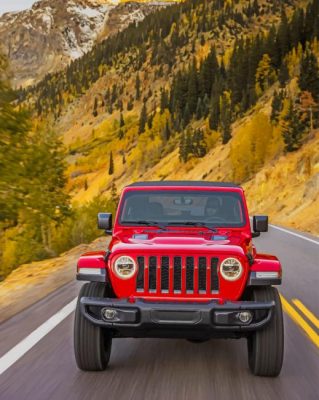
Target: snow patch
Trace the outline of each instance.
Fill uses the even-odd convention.
[[[54,19],[52,14],[52,10],[51,7],[45,7],[43,13],[41,13],[41,19],[46,29],[46,32],[50,32],[51,29],[53,24]]]
[[[103,29],[106,19],[108,18],[109,12],[113,7],[109,5],[100,5],[84,6],[77,4],[69,0],[67,9],[68,13],[78,19],[78,26],[80,30],[77,35],[77,40],[73,31],[72,39],[69,37],[68,43],[69,49],[67,52],[70,56],[73,59],[77,58],[92,49],[93,46],[98,35]],[[67,35],[70,36],[70,30]],[[76,39],[76,45],[74,44]]]
[[[67,11],[71,14],[77,14],[81,17],[85,19],[85,18],[89,18],[95,22],[102,21],[104,20],[104,16],[107,11],[109,11],[110,7],[106,5],[101,6],[92,8],[88,7],[82,7],[73,3],[69,3],[70,7],[67,7]]]
[[[64,51],[73,59],[79,58],[83,55],[83,51],[79,45],[78,44],[77,39],[75,33],[71,29],[67,27],[64,31],[63,34],[65,41]]]

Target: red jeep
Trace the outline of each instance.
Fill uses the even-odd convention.
[[[249,366],[253,374],[263,376],[277,376],[280,372],[283,360],[283,322],[280,298],[277,290],[272,285],[281,285],[281,264],[275,256],[257,253],[251,239],[268,230],[268,216],[257,216],[253,218],[253,234],[251,227],[243,189],[237,185],[226,183],[175,181],[138,182],[123,189],[112,230],[112,214],[102,213],[98,214],[98,227],[113,235],[107,251],[86,253],[80,257],[77,267],[77,279],[90,282],[83,285],[78,298],[75,318],[74,337],[76,363],[79,368],[86,371],[104,370],[108,364],[111,352],[112,338],[134,337],[139,338],[184,338],[197,342],[215,338],[246,338],[248,343],[248,356]]]

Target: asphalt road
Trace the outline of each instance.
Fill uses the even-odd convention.
[[[288,399],[319,400],[319,375],[319,239],[309,235],[304,235],[308,240],[271,227],[269,232],[254,240],[259,251],[275,253],[280,259],[284,268],[284,282],[280,290],[283,296],[285,312],[285,358],[282,373],[278,378],[258,378],[251,375],[248,369],[246,346],[245,340],[213,340],[200,344],[193,344],[185,340],[147,339],[114,339],[109,370],[101,373],[85,373],[78,370],[73,357],[73,312],[40,340],[27,352],[0,375],[0,400],[99,399],[163,399],[167,400],[190,399]],[[75,298],[79,290],[80,283],[72,282],[0,325],[0,358],[6,354],[21,341]]]

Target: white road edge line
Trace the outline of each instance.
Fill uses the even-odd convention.
[[[51,331],[60,323],[66,318],[75,310],[77,298],[73,300],[54,315],[36,329],[24,339],[10,350],[6,354],[0,358],[0,375],[3,373],[41,340],[45,336]]]
[[[289,234],[299,238],[301,238],[315,244],[319,245],[319,241],[314,240],[307,237],[290,231],[283,228],[279,227],[275,225],[269,224],[269,226],[273,228]]]

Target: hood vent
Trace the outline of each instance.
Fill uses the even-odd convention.
[[[148,234],[134,234],[133,237],[133,239],[138,240],[148,240]]]

